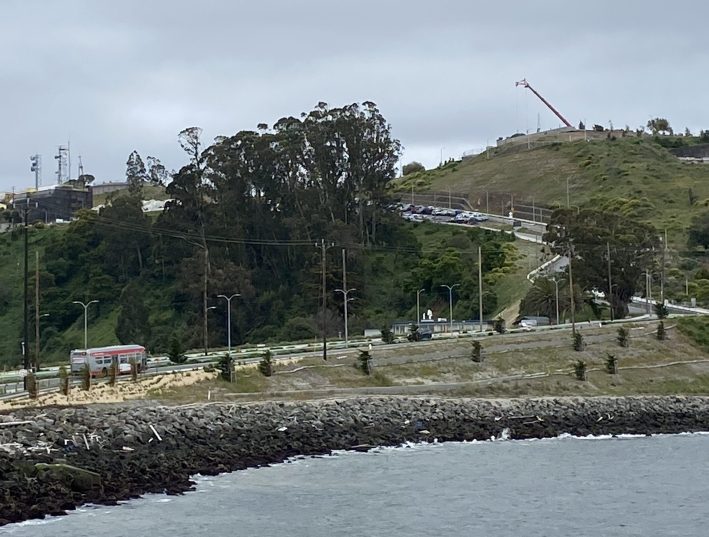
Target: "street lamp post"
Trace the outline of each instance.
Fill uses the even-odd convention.
[[[100,302],[97,300],[93,300],[87,303],[83,303],[82,301],[73,301],[72,303],[81,305],[84,309],[84,350],[88,349],[87,336],[87,316],[88,308],[91,304]]]
[[[348,302],[354,300],[354,298],[348,298],[349,293],[357,290],[354,288],[344,290],[342,289],[335,289],[335,292],[339,292],[343,294],[344,302],[344,310],[345,332],[345,348],[348,348]]]
[[[446,287],[449,291],[449,313],[450,317],[449,322],[449,330],[452,334],[452,326],[453,322],[452,313],[452,292],[453,288],[460,286],[460,284],[455,284],[451,286],[442,283],[441,287]]]
[[[560,325],[559,304],[559,290],[558,285],[559,281],[557,278],[553,278],[553,279],[555,286],[555,295],[556,303],[555,301],[556,311],[556,325]]]
[[[417,316],[416,325],[418,326],[421,321],[420,310],[420,293],[425,292],[425,289],[419,289],[416,294],[417,296],[416,309],[417,307]]]
[[[218,298],[224,298],[227,302],[227,317],[228,339],[228,354],[231,355],[231,300],[236,297],[242,296],[238,293],[236,293],[229,296],[223,295],[218,295]]]

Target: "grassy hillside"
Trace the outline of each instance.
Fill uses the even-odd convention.
[[[682,163],[666,149],[650,139],[633,137],[589,142],[557,143],[529,150],[525,148],[496,149],[461,162],[451,163],[443,168],[411,175],[398,180],[393,186],[397,190],[409,193],[413,184],[416,193],[427,190],[465,193],[473,203],[480,202],[484,208],[486,191],[492,196],[531,201],[549,206],[566,204],[566,191],[568,178],[570,204],[580,206],[605,206],[614,210],[652,222],[658,229],[667,229],[671,242],[683,243],[686,238],[686,228],[694,214],[707,210],[709,203],[709,166]],[[500,212],[500,204],[491,202],[491,211]],[[690,206],[690,188],[696,201]]]

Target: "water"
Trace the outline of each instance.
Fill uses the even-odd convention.
[[[86,507],[68,516],[2,527],[0,533],[18,537],[68,536],[113,537],[149,535],[153,537],[203,536],[316,537],[349,536],[459,536],[463,535],[528,536],[707,536],[709,532],[709,435],[676,435],[670,436],[592,439],[562,438],[548,440],[437,444],[398,448],[383,448],[371,453],[338,453],[331,457],[300,460],[291,463],[198,480],[198,491],[177,497],[153,495],[115,507]]]

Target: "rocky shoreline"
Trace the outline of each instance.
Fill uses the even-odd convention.
[[[709,397],[667,397],[657,397],[484,400],[480,399],[366,398],[298,403],[219,404],[178,407],[138,406],[128,407],[108,406],[26,409],[0,415],[0,525],[51,515],[61,515],[85,503],[112,504],[148,493],[178,494],[193,489],[192,475],[210,475],[281,462],[291,457],[321,455],[336,450],[364,450],[383,445],[398,445],[409,442],[483,440],[504,436],[514,439],[553,437],[566,433],[580,436],[608,434],[652,434],[709,431]]]

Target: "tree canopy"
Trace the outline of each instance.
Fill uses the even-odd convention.
[[[544,239],[557,254],[571,256],[573,264],[574,281],[587,290],[595,289],[604,292],[608,296],[616,318],[627,317],[629,302],[636,291],[641,280],[642,272],[655,268],[660,244],[658,232],[652,226],[623,216],[619,214],[588,209],[577,212],[566,207],[553,212]],[[608,252],[610,252],[610,268],[612,289],[608,289]]]

